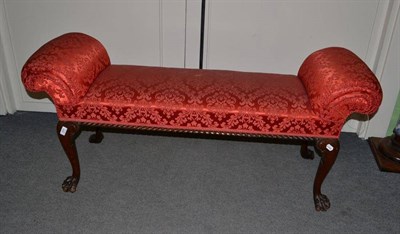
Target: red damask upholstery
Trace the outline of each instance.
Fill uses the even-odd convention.
[[[81,98],[85,95],[87,91],[100,72],[110,65],[110,59],[105,49],[99,41],[87,35],[80,33],[68,33],[50,41],[37,50],[27,61],[22,70],[22,80],[27,89],[33,92],[45,91],[50,95],[56,104],[73,104],[79,102]]]
[[[301,82],[296,76],[226,71],[202,70],[116,65],[111,65],[101,73],[78,105],[59,106],[58,110],[60,119],[90,122],[133,125],[168,128],[265,134],[313,136],[319,135],[336,136],[340,131],[340,126],[331,121],[325,121],[316,116],[312,110],[305,90]]]
[[[261,134],[337,138],[344,123],[349,114],[356,112],[363,114],[373,114],[380,105],[382,94],[379,84],[374,75],[358,57],[349,51],[342,48],[329,48],[318,51],[308,57],[301,67],[298,76],[242,72],[151,67],[122,65],[111,65],[106,50],[97,40],[80,33],[69,33],[53,40],[38,50],[27,62],[22,71],[22,79],[27,89],[33,91],[45,91],[52,97],[57,109],[59,120],[69,121],[181,129]]]
[[[382,91],[379,83],[375,76],[365,63],[353,53],[347,49],[335,47],[331,47],[317,51],[310,55],[303,63],[299,70],[298,75],[306,89],[313,109],[321,118],[344,122],[350,114],[355,113],[372,114],[376,112],[382,100]]]

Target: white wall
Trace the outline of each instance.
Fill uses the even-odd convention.
[[[368,126],[363,126],[361,133],[361,137],[378,136],[382,137],[386,135],[387,129],[390,123],[391,118],[400,88],[400,11],[399,13],[400,5],[400,1],[394,1],[390,8],[388,13],[392,16],[388,18],[387,27],[387,31],[385,36],[383,39],[381,52],[377,66],[376,73],[380,78],[380,82],[383,89],[383,100],[379,111],[371,120]]]
[[[375,118],[377,122],[386,121],[386,117],[391,115],[394,105],[390,97],[397,95],[396,77],[398,60],[394,52],[388,54],[387,59],[382,59],[381,52],[387,34],[392,34],[389,28],[393,15],[391,9],[399,5],[399,0],[358,0],[354,1],[340,0],[207,0],[204,67],[211,69],[225,69],[296,74],[299,67],[306,56],[317,49],[329,46],[342,46],[351,49],[365,61],[381,79],[384,90],[384,103]],[[5,79],[0,76],[0,84],[5,82],[5,89],[11,91],[5,101],[15,101],[14,109],[38,111],[54,111],[54,105],[46,98],[33,98],[27,94],[20,81],[20,71],[27,58],[45,42],[61,34],[72,31],[79,31],[87,33],[99,39],[106,47],[113,63],[184,67],[198,67],[198,61],[201,0],[133,0],[129,1],[119,0],[0,0],[0,44],[4,50],[0,50],[0,56],[5,58]],[[357,133],[365,137],[369,135],[383,136],[372,121],[372,126],[362,125]],[[350,121],[344,130],[355,132],[359,125],[357,121]],[[390,48],[398,48],[399,38],[391,43],[398,43]]]
[[[32,97],[27,94],[20,81],[20,71],[27,58],[37,49],[47,41],[66,32],[83,32],[93,36],[101,41],[109,53],[112,62],[118,64],[130,64],[164,66],[183,67],[185,63],[184,59],[191,54],[185,54],[185,31],[186,5],[185,1],[173,0],[126,1],[120,0],[107,1],[85,0],[79,1],[57,0],[48,1],[44,0],[1,0],[4,8],[3,13],[6,23],[2,27],[6,35],[1,35],[5,40],[4,44],[10,51],[5,53],[9,63],[10,72],[9,76],[14,93],[13,97],[16,101],[16,109],[21,110],[46,111],[54,111],[54,107],[47,98],[42,99],[38,96]],[[199,1],[193,1],[192,5]]]
[[[319,1],[299,0],[282,1],[278,0],[253,0],[249,1],[241,0],[230,1],[226,0],[207,0],[205,68],[214,69],[224,69],[278,73],[296,74],[303,60],[311,53],[319,49],[332,46],[338,46],[350,49],[368,64],[372,70],[379,57],[378,52],[382,34],[387,24],[386,20],[389,16],[387,11],[390,1],[378,0],[346,1],[318,0]],[[358,121],[351,120],[347,122],[344,131],[353,132],[359,131],[365,134],[365,127],[360,129]],[[393,110],[393,105],[386,101],[381,109],[380,115],[388,115],[389,109]],[[385,93],[395,92],[388,88]],[[392,62],[399,63],[394,57]],[[390,75],[394,71],[388,71]]]
[[[4,2],[0,0],[0,115],[4,115],[7,113],[14,113],[16,110],[16,106],[12,90],[11,81],[10,77],[15,77],[10,74],[9,70],[15,69],[12,50],[11,48],[6,46],[6,42],[10,42],[9,34],[7,28],[7,22],[5,14],[4,6]]]
[[[0,56],[0,115],[4,115],[8,113],[5,100],[6,96],[5,94],[6,90],[6,85],[4,84],[6,80],[5,77],[6,77],[5,72],[5,61],[6,63],[4,56],[3,57],[1,53]],[[0,39],[0,50],[2,51],[4,50],[2,46],[1,40],[1,36]]]
[[[7,113],[7,111],[5,107],[5,102],[4,98],[0,92],[0,115],[6,115]]]

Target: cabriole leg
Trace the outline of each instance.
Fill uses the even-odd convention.
[[[337,157],[340,147],[339,141],[336,139],[318,139],[315,145],[316,151],[321,155],[321,160],[317,171],[316,176],[314,181],[313,192],[315,207],[316,211],[327,211],[330,207],[330,202],[327,196],[321,193],[321,186],[326,177],[333,165]]]
[[[99,129],[101,128],[96,128],[96,129],[95,133],[90,136],[89,138],[89,142],[92,143],[97,143],[95,144],[101,143],[104,137],[101,130]]]
[[[59,139],[68,158],[72,167],[72,176],[67,177],[62,184],[62,188],[64,192],[71,192],[71,193],[75,192],[80,178],[80,168],[78,156],[75,143],[75,138],[79,135],[80,129],[79,125],[75,123],[71,122],[63,122],[59,121],[57,125],[57,134]]]

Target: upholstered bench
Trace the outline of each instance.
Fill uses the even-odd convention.
[[[329,199],[321,193],[321,185],[335,161],[340,147],[338,139],[343,125],[352,113],[371,115],[377,111],[382,99],[381,87],[375,76],[361,59],[347,49],[334,47],[323,49],[313,53],[303,62],[297,75],[270,74],[228,71],[169,68],[126,65],[112,65],[105,49],[99,41],[83,33],[69,33],[54,39],[44,45],[29,58],[22,70],[22,80],[27,90],[34,92],[44,91],[50,96],[56,107],[58,117],[57,134],[72,166],[72,175],[65,180],[62,186],[65,192],[75,192],[80,176],[80,169],[75,140],[82,126],[92,126],[97,132],[89,138],[91,142],[100,142],[103,138],[101,128],[124,128],[146,130],[217,135],[295,139],[301,142],[301,155],[305,158],[313,159],[313,152],[307,148],[312,143],[322,158],[314,182],[313,192],[316,211],[326,211],[330,206]]]

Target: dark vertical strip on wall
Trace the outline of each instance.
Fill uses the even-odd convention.
[[[200,48],[199,65],[199,69],[203,69],[203,62],[204,44],[204,35],[205,17],[205,10],[206,0],[202,0],[201,11],[201,21],[200,38]]]

